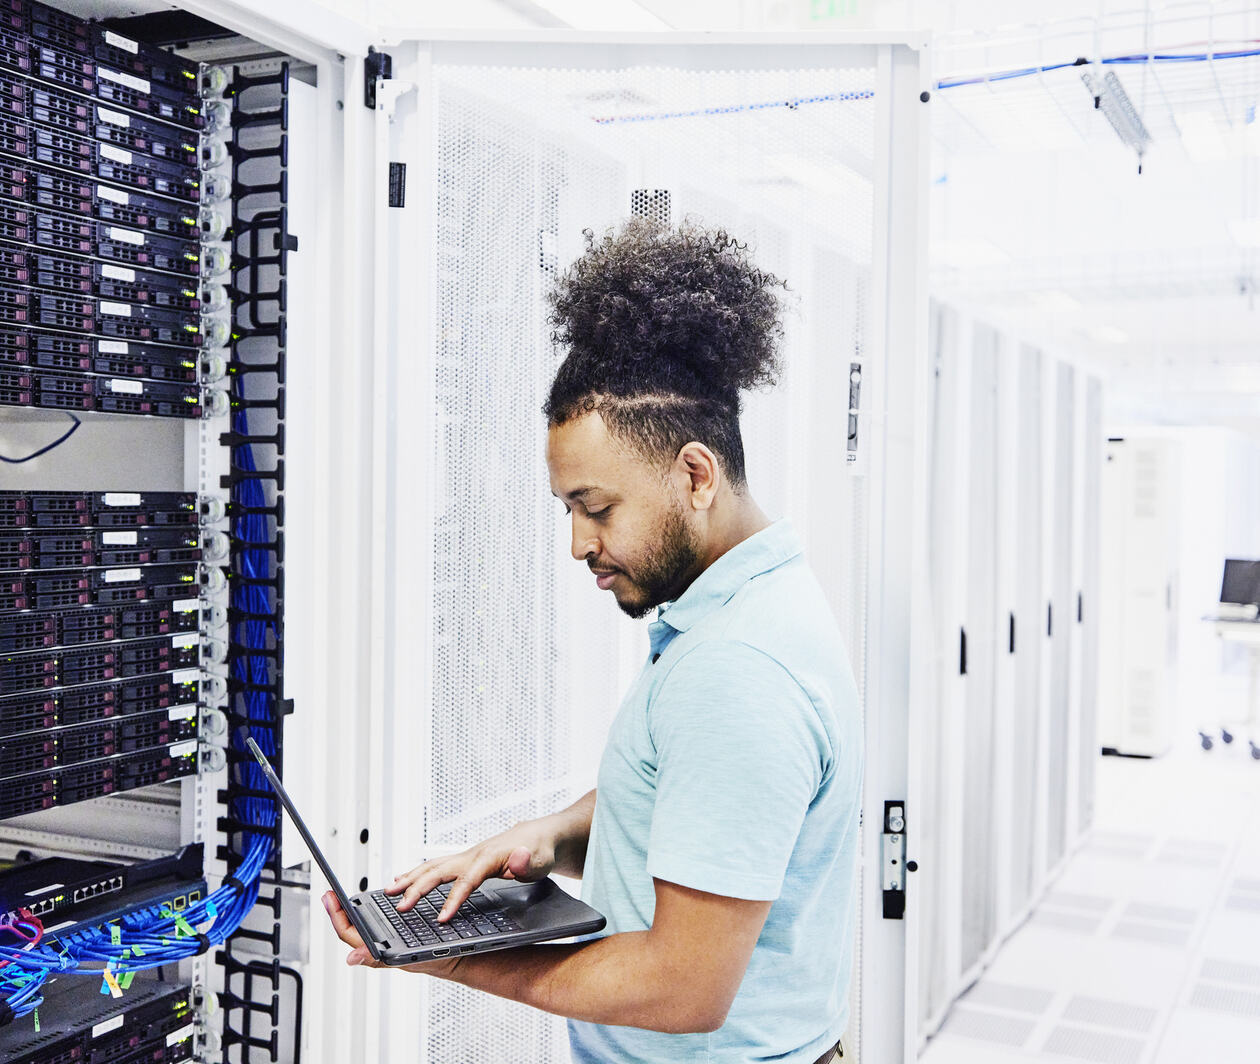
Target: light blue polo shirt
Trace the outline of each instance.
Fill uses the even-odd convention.
[[[781,520],[737,545],[712,564],[650,626],[650,656],[613,723],[599,770],[597,798],[584,872],[582,897],[608,918],[606,934],[646,930],[654,918],[653,878],[728,897],[774,901],[725,1024],[717,1032],[680,1035],[570,1021],[573,1061],[741,1064],[765,1061],[812,1064],[845,1030],[856,911],[856,874],[863,744],[858,694],[838,628],[790,524]]]

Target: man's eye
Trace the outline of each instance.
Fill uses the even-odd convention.
[[[609,513],[612,507],[610,506],[597,511],[593,510],[588,510],[587,513],[590,518],[599,520],[605,518]]]

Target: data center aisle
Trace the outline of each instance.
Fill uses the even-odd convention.
[[[923,1064],[993,1064],[1010,1061],[1087,1061],[1109,1064],[1254,1064],[1260,1056],[1260,762],[1251,760],[1245,742],[1202,752],[1192,732],[1166,758],[1150,761],[1103,757],[1099,769],[1096,827],[1029,920],[1007,942],[985,974],[958,1003],[920,1058]]]

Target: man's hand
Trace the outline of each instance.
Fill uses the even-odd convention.
[[[446,921],[484,880],[495,877],[531,882],[544,878],[554,870],[580,878],[595,800],[594,790],[562,812],[522,823],[458,854],[432,859],[397,877],[384,891],[391,895],[404,894],[397,910],[407,912],[421,898],[442,883],[452,883],[447,900],[439,915],[439,920]]]
[[[381,962],[373,958],[357,931],[342,908],[335,894],[329,890],[321,898],[335,931],[340,939],[352,949],[345,962],[352,966],[358,965],[375,968],[386,967]],[[449,978],[459,962],[457,957],[400,966],[405,970]]]

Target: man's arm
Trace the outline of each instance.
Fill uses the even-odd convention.
[[[571,1018],[600,1024],[632,1026],[669,1033],[710,1032],[722,1025],[740,984],[772,902],[728,898],[655,879],[656,908],[652,926],[646,931],[619,934],[580,944],[526,947],[406,967]],[[324,896],[336,933],[353,948],[347,963],[376,966],[332,894]]]
[[[524,822],[461,853],[427,861],[397,878],[384,892],[393,895],[406,892],[397,909],[404,912],[412,908],[419,899],[442,883],[452,882],[448,900],[439,917],[447,920],[485,879],[492,877],[536,881],[554,872],[581,879],[597,793],[593,789],[569,807],[555,814]]]

